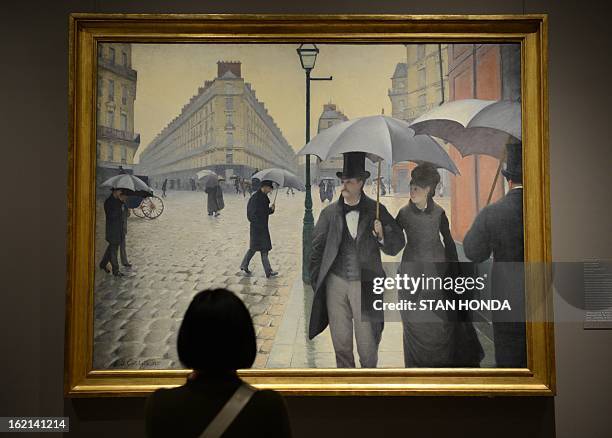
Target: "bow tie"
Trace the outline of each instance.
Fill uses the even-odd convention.
[[[343,204],[344,214],[347,214],[352,211],[356,211],[359,212],[359,204],[360,206],[359,202],[358,204],[352,206],[345,204]]]

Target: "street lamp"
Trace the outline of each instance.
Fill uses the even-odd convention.
[[[312,233],[314,226],[314,217],[312,211],[312,203],[310,179],[310,155],[306,155],[305,162],[305,185],[306,189],[305,196],[305,210],[303,222],[303,252],[302,275],[303,282],[307,284],[311,283],[309,268],[312,240]],[[306,145],[310,140],[310,82],[316,80],[333,80],[332,76],[324,78],[313,78],[310,74],[315,65],[317,56],[319,51],[315,44],[310,43],[302,44],[296,50],[299,56],[302,67],[305,70],[306,78]]]

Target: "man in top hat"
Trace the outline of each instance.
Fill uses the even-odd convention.
[[[390,255],[396,255],[405,244],[403,232],[384,206],[380,205],[380,221],[376,217],[376,202],[366,196],[363,190],[365,181],[371,175],[365,169],[365,154],[361,152],[344,153],[343,171],[336,173],[342,182],[340,199],[322,210],[313,233],[310,273],[314,296],[309,328],[309,339],[314,338],[329,325],[338,368],[355,367],[353,348],[353,334],[355,335],[361,368],[376,368],[378,359],[378,348],[382,333],[383,320],[372,320],[373,302],[372,282],[375,277],[386,277],[381,262],[381,250]]]
[[[478,214],[462,242],[466,256],[472,261],[483,262],[493,255],[493,263],[491,279],[492,299],[508,300],[512,309],[510,312],[493,312],[493,329],[496,365],[505,368],[526,367],[524,272],[523,196],[522,175],[522,143],[507,144],[507,164],[502,173],[508,182],[510,190],[502,199],[486,207]]]
[[[275,205],[271,204],[268,195],[273,189],[273,182],[268,180],[262,180],[258,189],[250,198],[247,205],[247,217],[250,223],[250,245],[241,263],[240,269],[247,275],[251,275],[249,268],[249,264],[251,259],[258,250],[259,250],[266,277],[269,278],[279,274],[271,268],[268,254],[272,247],[268,224],[269,215],[273,214],[275,209]]]

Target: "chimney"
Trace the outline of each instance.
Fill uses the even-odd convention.
[[[241,77],[241,62],[237,61],[217,61],[218,69],[218,73],[217,77],[222,77],[227,71],[231,71],[236,77]]]
[[[336,104],[330,103],[326,104],[324,104],[324,111],[335,111],[336,109]]]

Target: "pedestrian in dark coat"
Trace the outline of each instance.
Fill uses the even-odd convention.
[[[249,263],[254,254],[258,251],[260,252],[265,274],[267,278],[278,275],[278,273],[272,269],[268,256],[269,251],[272,249],[272,245],[268,225],[269,216],[274,213],[275,208],[274,204],[270,205],[270,200],[267,194],[273,190],[273,182],[265,180],[261,182],[260,187],[250,198],[247,205],[247,217],[250,223],[250,242],[249,247],[242,261],[240,268],[246,275],[250,275]]]
[[[207,194],[207,210],[209,216],[219,216],[219,211],[224,208],[224,204],[223,193],[218,180],[213,183],[207,184],[205,190]]]
[[[166,178],[165,178],[162,185],[162,197],[165,198],[166,196],[166,192],[168,179]]]
[[[104,204],[105,218],[105,238],[108,244],[105,252],[99,266],[104,271],[109,272],[107,265],[111,263],[113,276],[123,276],[119,269],[117,254],[121,243],[124,238],[124,227],[122,207],[124,202],[127,200],[127,196],[123,194],[122,189],[113,189],[110,196],[106,200]]]
[[[344,153],[343,171],[337,173],[342,182],[342,191],[339,200],[331,204],[321,211],[312,236],[312,249],[310,261],[310,278],[314,293],[309,329],[309,339],[314,338],[329,325],[338,368],[355,368],[353,336],[356,340],[361,368],[376,368],[378,360],[378,349],[384,323],[380,315],[374,315],[373,278],[386,276],[381,260],[381,251],[390,255],[396,255],[404,245],[403,233],[384,206],[380,204],[380,221],[376,216],[376,202],[363,194],[363,185],[370,174],[365,169],[365,154],[360,152]]]
[[[451,234],[448,219],[444,210],[433,199],[436,188],[440,181],[440,175],[432,165],[424,163],[413,169],[410,185],[410,199],[407,205],[401,208],[396,218],[406,235],[406,243],[398,272],[402,276],[433,278],[445,277],[451,274],[451,267],[457,266],[458,258],[456,246]],[[459,312],[453,311],[418,310],[420,311],[401,311],[403,334],[404,363],[406,368],[423,367],[479,366],[484,354],[471,320],[467,318],[459,318]],[[430,289],[413,291],[404,289],[398,291],[398,300],[409,300],[417,303],[422,299],[445,300],[454,298],[455,291],[450,291]]]
[[[120,259],[122,265],[128,268],[132,266],[128,259],[126,246],[127,228],[128,218],[130,215],[130,211],[128,206],[126,203],[122,203],[122,216],[123,228],[122,239],[120,245]]]
[[[493,329],[496,363],[497,367],[526,367],[525,306],[524,275],[524,239],[523,216],[522,161],[522,144],[507,144],[507,167],[501,171],[509,182],[510,190],[501,200],[484,208],[475,219],[463,242],[464,250],[467,257],[476,262],[482,262],[493,256],[492,274],[490,282],[492,299],[509,300],[511,312],[493,312]]]

